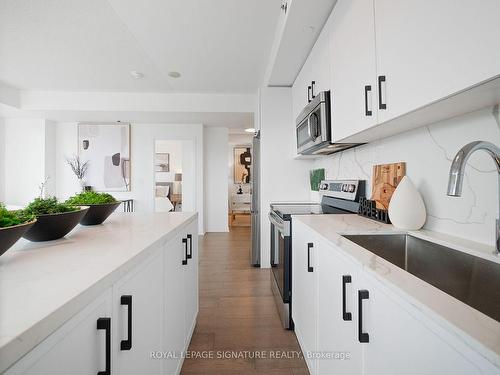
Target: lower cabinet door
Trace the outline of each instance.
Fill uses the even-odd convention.
[[[198,251],[198,245],[197,224],[195,222],[190,224],[188,229],[185,234],[188,242],[189,251],[188,249],[189,258],[183,273],[184,281],[186,309],[185,314],[186,312],[186,347],[188,346],[195,326],[198,313],[198,264],[199,260]]]
[[[316,350],[317,298],[318,285],[317,284],[317,274],[318,270],[316,266],[317,252],[317,242],[313,233],[306,226],[299,222],[294,222],[294,226],[292,242],[292,316],[295,326],[295,332],[311,375],[316,373],[316,362],[314,358],[314,354]]]
[[[317,373],[323,375],[336,374],[357,375],[362,373],[362,348],[357,336],[357,324],[358,320],[357,303],[357,290],[360,276],[355,266],[340,256],[331,245],[318,243],[317,247],[318,261],[318,283],[319,287],[318,306],[318,324]]]
[[[185,349],[186,339],[186,291],[184,283],[184,274],[187,267],[186,250],[187,239],[183,233],[177,235],[170,241],[166,245],[164,252],[165,269],[164,284],[164,350],[167,357],[163,360],[164,366],[163,374],[174,375],[180,373],[182,362],[182,356]]]
[[[483,373],[459,352],[398,303],[384,291],[375,286],[374,281],[366,281],[364,290],[368,291],[367,298],[362,300],[362,311],[363,331],[369,335],[369,342],[363,344],[365,375],[409,375],[436,374],[471,375]]]
[[[111,318],[112,306],[112,297],[111,288],[77,314],[37,346],[7,371],[5,375],[16,375],[20,374],[29,375],[83,375],[96,374],[100,371],[111,370],[114,366],[110,357],[106,358],[107,344],[112,354],[113,344],[111,337],[112,323]],[[98,319],[100,323],[98,330]]]
[[[129,273],[113,287],[114,342],[115,364],[116,374],[124,375],[128,374],[133,375],[144,373],[153,375],[162,373],[162,360],[151,358],[151,352],[162,351],[163,302],[163,254],[159,253]]]

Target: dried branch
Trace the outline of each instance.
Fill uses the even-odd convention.
[[[71,158],[67,158],[66,161],[76,176],[80,180],[84,178],[88,168],[89,162],[90,161],[87,161],[83,162],[80,158],[80,157],[76,155]]]

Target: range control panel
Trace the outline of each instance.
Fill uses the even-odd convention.
[[[319,191],[322,195],[342,199],[353,201],[358,201],[360,196],[365,196],[364,188],[365,190],[365,181],[361,180],[323,180],[320,184]]]

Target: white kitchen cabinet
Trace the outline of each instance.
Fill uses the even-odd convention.
[[[312,64],[312,59],[308,58],[305,62],[300,71],[292,87],[292,98],[293,120],[293,129],[295,129],[295,123],[296,119],[300,113],[308,103],[308,99],[310,98],[310,89],[308,89],[313,79]]]
[[[332,98],[332,133],[333,141],[339,141],[346,137],[376,125],[377,119],[376,55],[375,50],[374,19],[373,0],[338,0],[332,14],[332,20],[330,34],[331,76]]]
[[[5,371],[6,375],[96,374],[101,371],[105,374],[163,374],[174,375],[180,372],[183,356],[188,347],[198,314],[198,251],[197,220],[190,220],[175,229],[174,236],[169,235],[170,240],[158,240],[152,245],[133,255],[137,263],[130,267],[124,263],[118,277],[111,284],[106,284],[107,290],[97,298],[81,302],[84,307],[75,313],[57,311],[55,319],[61,314],[73,316]],[[156,359],[151,357],[151,352],[162,353],[163,358]],[[95,282],[109,283],[109,276]],[[89,291],[95,293],[96,284],[91,284]],[[75,298],[84,298],[84,293]],[[73,297],[72,306],[76,303]]]
[[[483,0],[479,2],[448,0],[427,1],[411,0],[406,1],[392,0],[375,0],[375,17],[378,76],[386,76],[386,82],[382,86],[382,101],[387,105],[387,109],[379,111],[379,122],[384,122],[441,99],[496,76],[500,73],[500,49],[496,47],[500,33],[500,25],[498,18],[500,7],[498,0]]]
[[[337,374],[362,375],[362,347],[357,340],[357,326],[358,318],[356,292],[360,287],[360,273],[356,267],[336,252],[326,242],[317,242],[318,268],[318,310],[317,351],[328,356],[317,358],[317,373],[322,375]]]
[[[315,243],[315,236],[303,224],[294,222],[294,226],[292,242],[293,246],[292,257],[292,317],[295,327],[295,332],[299,342],[309,370],[312,374],[316,373],[316,363],[315,358],[308,356],[316,351],[317,331],[317,300],[318,296],[317,273],[317,243]]]
[[[116,353],[114,370],[120,375],[145,373],[153,375],[162,373],[162,361],[150,359],[150,352],[161,350],[162,344],[163,302],[163,253],[158,253],[141,266],[131,272],[113,287],[113,304],[114,328],[113,352]]]
[[[316,96],[320,92],[330,90],[331,83],[330,66],[330,61],[331,61],[329,45],[330,41],[330,31],[331,23],[330,18],[325,24],[308,58],[311,62],[312,73],[311,74],[312,96]]]
[[[199,260],[198,253],[198,238],[196,225],[190,225],[187,229],[185,233],[188,242],[190,258],[188,259],[188,263],[183,271],[184,271],[184,284],[186,300],[186,331],[185,346],[188,346],[194,329],[196,324],[196,320],[198,312],[198,264]]]
[[[183,355],[190,341],[196,322],[198,310],[198,247],[197,224],[193,222],[166,245],[165,258],[165,290],[164,343],[164,350],[170,354],[165,361],[165,374],[179,374],[183,361]]]
[[[363,318],[363,331],[369,334],[369,342],[363,345],[365,375],[400,375],[443,374],[466,375],[482,374],[479,368],[444,340],[426,326],[422,321],[413,316],[411,310],[407,310],[396,300],[387,295],[373,278],[365,278],[361,288],[368,291],[370,297],[362,302]]]
[[[111,335],[112,297],[111,289],[109,289],[85,308],[69,320],[24,357],[5,372],[5,375],[81,375],[96,374],[100,371],[105,371],[107,366],[113,366],[111,360],[106,364],[106,331],[97,329],[97,322],[101,318],[104,325],[109,324],[108,336]],[[112,351],[114,344],[109,336],[109,343]]]
[[[186,263],[185,236],[183,232],[174,237],[167,245],[167,249],[165,253],[165,278],[164,285],[165,289],[164,293],[165,308],[164,325],[165,329],[164,350],[170,354],[164,361],[165,372],[168,374],[175,374],[179,373],[182,365],[182,353],[186,339],[186,296],[184,287],[184,270]]]
[[[390,287],[354,262],[347,254],[300,221],[294,221],[293,239],[292,315],[295,325],[295,332],[311,374],[386,375],[456,374],[460,375],[493,374],[498,375],[500,371],[480,354],[467,345],[453,333],[440,326],[410,300],[394,292]],[[309,242],[313,245],[311,249],[311,260],[312,272],[307,271],[307,250]],[[342,353],[349,353],[349,359],[342,360]],[[309,355],[316,353],[316,358]]]

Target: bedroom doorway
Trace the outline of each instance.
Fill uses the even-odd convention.
[[[154,190],[155,212],[169,212],[194,211],[194,174],[195,165],[194,160],[194,142],[191,140],[155,140],[154,169]]]

